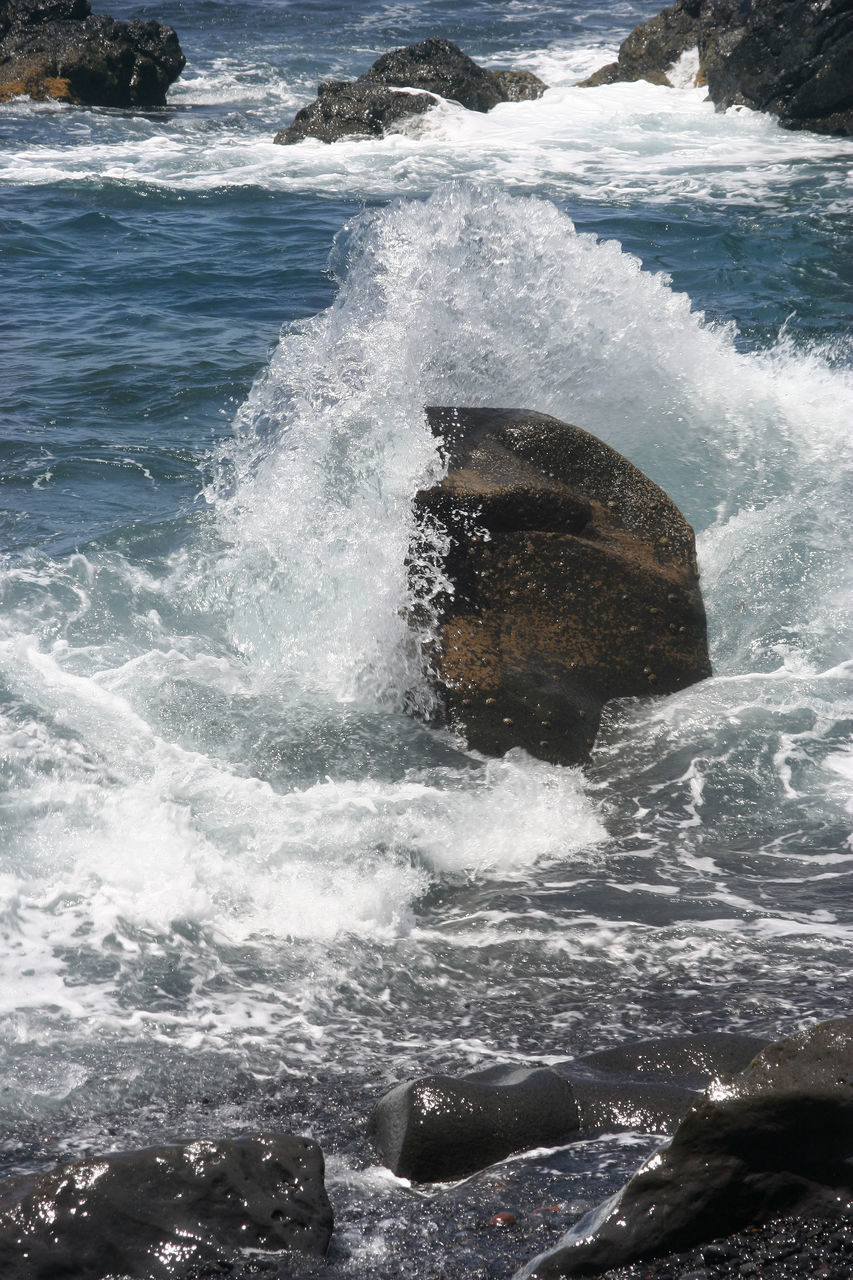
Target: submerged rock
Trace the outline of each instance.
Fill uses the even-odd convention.
[[[842,135],[853,135],[853,82],[849,71],[853,48],[853,14],[848,0],[679,0],[671,7],[636,27],[621,45],[618,58],[581,83],[586,86],[644,79],[663,84],[671,84],[668,73],[681,54],[694,47],[698,49],[699,69],[696,83],[707,84],[709,96],[719,110],[738,104],[774,114],[785,127]]]
[[[744,1070],[766,1043],[766,1039],[732,1033],[708,1033],[645,1040],[586,1055],[562,1068],[571,1080],[579,1108],[581,1129],[584,1133],[611,1132],[629,1129],[671,1135],[711,1081]]]
[[[51,99],[83,105],[120,108],[154,108],[164,106],[168,89],[186,64],[175,31],[154,21],[119,22],[105,15],[92,15],[88,0],[0,0],[0,101],[24,94],[38,100]]]
[[[456,101],[468,109],[485,113],[500,102],[537,99],[548,87],[530,72],[508,70],[490,71],[481,67],[450,41],[433,38],[383,54],[356,82],[330,81],[319,84],[317,100],[299,111],[291,125],[274,136],[275,143],[292,144],[312,136],[328,143],[345,136],[379,136],[400,119],[428,111],[439,97]]]
[[[586,760],[595,739],[603,703],[616,697],[672,692],[710,675],[705,617],[699,586],[693,531],[667,495],[621,455],[585,431],[542,414],[525,410],[429,408],[426,413],[447,454],[448,473],[440,483],[415,495],[415,510],[421,525],[436,525],[448,535],[449,547],[443,567],[452,586],[441,606],[435,660],[437,682],[448,720],[463,731],[471,747],[495,756],[520,745],[539,758],[566,765]],[[422,561],[423,550],[415,547],[412,562]]]
[[[54,1280],[60,1276],[96,1280],[115,1275],[171,1280],[205,1266],[229,1268],[234,1256],[244,1249],[268,1251],[296,1250],[320,1256],[326,1253],[332,1230],[332,1213],[324,1187],[324,1165],[321,1150],[312,1140],[286,1135],[266,1135],[219,1141],[204,1140],[77,1161],[45,1174],[15,1179],[0,1189],[0,1273],[4,1280]]]
[[[714,1084],[680,1124],[670,1146],[651,1158],[608,1205],[586,1235],[576,1232],[557,1250],[538,1259],[521,1273],[530,1280],[546,1280],[599,1273],[639,1260],[689,1248],[785,1214],[819,1218],[853,1211],[853,1019],[837,1019],[764,1048],[744,1071],[726,1083]]]

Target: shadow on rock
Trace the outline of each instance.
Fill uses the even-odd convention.
[[[764,1048],[744,1072],[710,1087],[701,1102],[684,1117],[670,1145],[652,1157],[621,1191],[590,1220],[578,1223],[558,1249],[536,1260],[519,1275],[519,1280],[548,1280],[604,1272],[633,1262],[689,1248],[784,1215],[818,1219],[833,1218],[853,1209],[853,1019],[837,1019]]]

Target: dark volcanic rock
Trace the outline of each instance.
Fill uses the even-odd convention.
[[[743,1071],[767,1044],[767,1039],[741,1034],[712,1032],[700,1034],[648,1039],[586,1055],[571,1065],[616,1075],[624,1079],[643,1079],[665,1081],[701,1090],[713,1079]]]
[[[608,1280],[756,1280],[849,1280],[853,1272],[853,1220],[839,1211],[837,1215],[816,1219],[783,1218],[718,1239],[693,1250],[635,1264],[604,1273]]]
[[[434,105],[435,98],[423,93],[413,93],[370,83],[329,81],[318,85],[318,99],[299,111],[290,127],[275,135],[275,143],[293,144],[311,136],[329,144],[345,136],[382,136],[396,122],[426,111]]]
[[[708,1033],[646,1040],[590,1054],[567,1064],[564,1070],[572,1084],[579,1110],[581,1130],[585,1133],[633,1129],[648,1133],[672,1134],[711,1080],[743,1070],[766,1044],[764,1039],[727,1033]]]
[[[745,1036],[712,1034],[648,1040],[566,1062],[557,1070],[498,1066],[457,1078],[432,1076],[396,1086],[377,1103],[370,1125],[383,1161],[397,1174],[420,1182],[464,1177],[512,1153],[539,1145],[558,1146],[597,1132],[632,1129],[672,1134],[708,1082],[722,1073],[743,1068],[766,1042]]]
[[[529,71],[490,71],[482,68],[450,41],[432,38],[383,54],[356,82],[330,81],[319,85],[317,100],[299,111],[291,126],[275,135],[275,143],[291,144],[312,136],[328,143],[345,136],[379,136],[400,119],[430,110],[438,97],[452,99],[468,109],[485,113],[500,102],[525,100],[540,97],[547,87]]]
[[[598,1273],[638,1260],[692,1247],[778,1216],[833,1217],[853,1209],[853,1019],[837,1019],[763,1049],[746,1070],[725,1085],[715,1085],[681,1123],[670,1146],[652,1158],[628,1184],[586,1236],[576,1234],[559,1249],[535,1261],[523,1274],[541,1280]]]
[[[379,1101],[371,1118],[371,1128],[383,1162],[397,1175],[421,1182],[461,1178],[515,1152],[541,1145],[556,1145],[578,1135],[579,1114],[572,1089],[564,1079],[548,1068],[531,1070],[499,1066],[457,1079],[436,1075],[396,1086]]]
[[[775,114],[785,127],[846,135],[853,134],[853,77],[849,71],[853,54],[853,8],[848,0],[677,0],[676,4],[634,29],[620,48],[618,62],[606,65],[582,83],[586,86],[641,79],[668,85],[667,71],[686,49],[698,47],[700,66],[698,82],[707,84],[710,98],[720,110],[738,104]]]
[[[286,1135],[264,1135],[217,1142],[202,1140],[190,1144],[147,1149],[74,1162],[46,1174],[17,1179],[4,1185],[0,1194],[0,1273],[4,1280],[55,1280],[63,1275],[78,1280],[96,1280],[115,1275],[175,1280],[190,1268],[229,1264],[241,1250],[297,1250],[318,1256],[326,1253],[332,1229],[332,1212],[324,1189],[322,1152],[312,1140]]]
[[[173,29],[153,21],[118,22],[106,15],[92,15],[87,0],[0,0],[0,101],[23,94],[39,100],[48,98],[85,105],[121,108],[150,108],[164,106],[168,89],[183,69],[185,59]]]
[[[393,50],[383,55],[359,78],[359,82],[376,82],[386,85],[419,89],[456,101],[469,110],[486,112],[503,100],[494,77],[449,41],[433,38],[412,45]]]
[[[605,65],[582,83],[585,88],[622,81],[648,80],[656,84],[671,85],[667,72],[681,55],[698,44],[698,23],[701,0],[681,0],[672,7],[663,9],[661,13],[634,28],[620,47],[617,62]]]
[[[701,66],[710,96],[719,109],[738,103],[774,114],[785,127],[853,136],[853,4],[845,0],[705,0],[702,11],[699,45]]]
[[[494,756],[520,745],[539,758],[568,765],[588,758],[604,703],[608,698],[675,691],[710,674],[704,610],[699,589],[692,529],[666,494],[619,454],[587,432],[547,416],[524,410],[431,408],[426,411],[433,429],[444,441],[450,470],[440,484],[416,494],[415,511],[423,525],[436,524],[449,533],[450,547],[443,567],[454,588],[442,605],[434,667],[448,720],[462,729],[470,746]],[[413,564],[422,559],[422,548],[414,548]]]

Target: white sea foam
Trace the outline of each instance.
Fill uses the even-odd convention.
[[[284,84],[267,68],[255,68],[227,59],[194,73],[172,91],[178,112],[165,123],[139,120],[118,130],[109,116],[86,115],[92,141],[73,136],[74,145],[41,145],[2,154],[0,179],[14,183],[51,183],[68,178],[150,184],[180,191],[201,191],[230,186],[372,198],[425,194],[446,179],[467,178],[501,184],[512,189],[543,188],[574,199],[714,202],[785,210],[791,181],[817,177],[836,186],[838,203],[849,200],[852,180],[850,140],[784,131],[769,117],[742,109],[718,115],[701,90],[687,84],[672,89],[641,82],[583,89],[574,86],[607,51],[570,45],[519,57],[553,87],[538,101],[502,104],[487,114],[473,113],[446,101],[382,139],[345,139],[330,146],[312,139],[293,147],[275,146],[271,138],[310,97],[314,86]],[[229,102],[236,109],[212,128],[205,107]],[[18,102],[0,110],[27,112],[56,108]],[[64,115],[71,127],[80,117]]]

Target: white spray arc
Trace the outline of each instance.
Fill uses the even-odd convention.
[[[440,465],[422,413],[427,403],[533,408],[577,423],[617,447],[666,489],[705,539],[711,559],[737,556],[722,530],[748,510],[770,526],[773,545],[808,538],[811,521],[777,509],[781,494],[801,507],[819,494],[820,521],[840,498],[839,478],[851,463],[846,421],[853,398],[850,374],[785,346],[761,356],[738,351],[731,327],[708,325],[664,275],[649,273],[617,244],[576,232],[569,218],[547,200],[513,197],[481,185],[451,182],[424,201],[401,201],[353,220],[338,236],[330,259],[340,290],[331,309],[288,330],[238,416],[236,442],[225,451],[231,489],[217,494],[218,525],[232,549],[228,570],[236,644],[262,666],[306,680],[338,697],[370,697],[398,706],[412,697],[421,657],[406,622],[411,495]],[[823,588],[814,580],[791,606],[802,614]],[[790,571],[784,558],[772,567],[776,579]],[[727,647],[745,657],[734,636]]]

